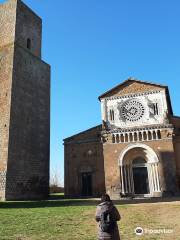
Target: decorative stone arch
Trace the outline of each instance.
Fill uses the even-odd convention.
[[[158,155],[156,153],[152,148],[145,144],[141,143],[132,143],[134,144],[129,144],[128,146],[124,148],[119,157],[118,165],[121,166],[123,165],[123,161],[126,154],[126,153],[132,149],[137,148],[141,148],[145,150],[146,151],[148,163],[158,163],[159,161]]]
[[[145,185],[147,185],[147,191],[142,192],[144,197],[145,196],[154,196],[161,193],[160,186],[159,175],[158,171],[159,159],[157,154],[152,148],[145,144],[141,143],[133,143],[124,148],[120,155],[118,160],[118,164],[120,168],[121,182],[121,193],[124,195],[133,195],[138,194],[137,187],[141,181],[135,183],[134,177],[139,175],[141,180],[142,171],[146,171],[146,176],[147,176],[143,183],[149,182]],[[135,166],[132,161],[138,157],[143,157],[146,162],[146,164],[139,166],[137,165]],[[139,173],[139,167],[143,167],[141,168]],[[138,175],[137,175],[137,171],[134,170],[138,170]],[[134,175],[135,173],[136,171],[136,175]]]

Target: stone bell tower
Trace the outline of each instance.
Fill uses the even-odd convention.
[[[49,187],[49,159],[50,125],[50,66],[41,60],[42,20],[20,0],[9,0],[0,5],[0,200],[6,200],[29,199],[43,198],[48,195]]]

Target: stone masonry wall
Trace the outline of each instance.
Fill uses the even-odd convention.
[[[6,197],[7,199],[36,198],[41,197],[48,194],[49,176],[49,161],[50,117],[50,67],[41,60],[33,55],[27,50],[16,44],[15,47],[13,76],[11,113],[10,128],[9,156],[7,178],[7,192]]]
[[[31,43],[31,50],[32,54],[41,58],[41,50],[42,30],[42,21],[40,17],[35,14],[32,10],[25,5],[22,1],[18,0],[17,3],[17,10],[16,27],[15,42],[19,44],[21,46],[25,48],[27,48],[27,39],[30,39]]]
[[[8,153],[9,131],[10,105],[11,103],[11,90],[12,78],[13,58],[14,51],[13,47],[15,34],[16,6],[16,0],[11,0],[0,5],[0,199],[4,199],[5,197],[6,176],[7,166]]]
[[[16,13],[16,8],[17,0],[10,0],[2,4],[0,4],[0,47],[7,45],[14,42],[15,36],[15,31]]]
[[[14,50],[13,49],[13,45],[9,45],[0,49],[0,198],[4,199],[5,195],[6,172],[7,168],[8,153],[9,133],[10,108],[11,100],[11,89],[12,79],[13,57]]]
[[[47,196],[49,188],[49,153],[50,131],[50,66],[45,63],[41,60],[41,45],[42,23],[41,19],[20,0],[10,0],[0,5],[0,198],[9,200],[14,199],[22,199],[39,198]],[[27,50],[27,39],[31,39],[31,47]]]

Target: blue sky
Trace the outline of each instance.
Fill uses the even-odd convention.
[[[153,0],[149,1],[139,0],[59,0],[24,0],[24,2],[34,10],[43,20],[43,59],[52,66],[51,93],[51,169],[58,169],[61,181],[63,177],[63,143],[62,139],[100,123],[100,105],[97,99],[99,95],[131,76],[140,79],[168,85],[170,89],[171,98],[175,115],[180,115],[179,101],[180,87],[180,13],[179,15],[180,4],[180,0]]]

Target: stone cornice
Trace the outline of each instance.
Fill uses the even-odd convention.
[[[129,94],[125,94],[122,96],[114,96],[105,98],[105,100],[109,100],[122,99],[134,97],[143,96],[147,95],[154,94],[162,92],[161,90],[154,90],[152,91],[145,92],[133,93]]]
[[[93,138],[95,139],[91,139],[79,140],[75,141],[75,140],[63,142],[65,143],[62,145],[76,144],[92,143],[98,143],[99,142],[100,143],[101,142],[100,139],[95,138],[97,139]]]
[[[121,133],[128,132],[143,131],[145,131],[157,129],[171,129],[173,130],[174,128],[172,124],[167,124],[165,125],[154,125],[150,126],[138,127],[125,128],[117,129],[106,130],[102,131],[102,134],[114,133],[118,133],[123,132]]]

